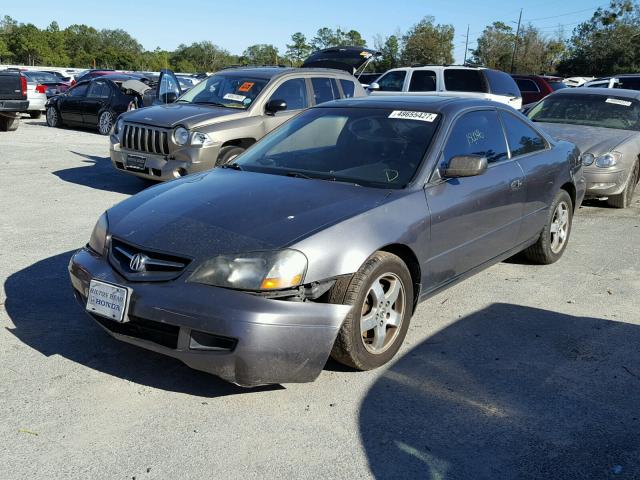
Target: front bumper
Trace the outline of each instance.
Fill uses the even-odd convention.
[[[327,360],[338,332],[351,306],[268,299],[241,292],[192,283],[179,279],[169,282],[129,282],[112,269],[107,259],[83,248],[75,253],[69,263],[70,278],[76,297],[84,307],[90,280],[94,278],[132,288],[133,292],[129,301],[128,322],[122,323],[95,317],[99,324],[115,338],[180,360],[192,368],[214,374],[230,382],[245,386],[312,381],[318,376]],[[202,350],[202,343],[216,345],[215,349]],[[149,329],[156,331],[153,335],[144,332]]]
[[[216,144],[206,147],[184,147],[166,156],[152,153],[126,150],[122,148],[117,135],[112,134],[110,140],[110,156],[113,166],[120,171],[150,180],[161,181],[171,180],[189,174],[201,172],[214,168],[221,146]],[[126,160],[128,154],[146,157],[145,170],[134,170],[126,167]]]
[[[618,169],[614,170],[602,169],[595,167],[589,169],[585,168],[584,174],[587,186],[586,197],[602,197],[619,194],[625,189],[630,171]]]

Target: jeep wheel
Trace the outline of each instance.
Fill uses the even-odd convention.
[[[224,165],[232,161],[236,157],[240,154],[246,150],[241,147],[232,145],[221,148],[218,157],[216,161],[216,166]]]

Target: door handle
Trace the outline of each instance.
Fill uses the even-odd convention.
[[[523,184],[523,180],[520,178],[513,180],[510,185],[511,189],[513,190],[517,190],[521,188]]]

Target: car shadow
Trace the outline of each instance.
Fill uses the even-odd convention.
[[[545,310],[508,304],[494,304],[454,323],[411,350],[382,374],[366,395],[361,406],[359,421],[361,439],[373,474],[378,478],[468,479],[638,479],[640,473],[640,326],[595,318],[578,317]]]
[[[86,166],[70,168],[51,172],[63,181],[86,186],[96,189],[126,194],[135,194],[150,186],[155,185],[152,182],[130,175],[123,174],[114,168],[109,157],[104,157],[93,155],[88,155],[73,151],[69,152],[84,158],[83,162]]]
[[[4,285],[6,298],[4,307],[14,325],[9,331],[24,343],[47,357],[58,355],[84,366],[139,384],[164,390],[206,397],[215,397],[284,388],[279,385],[260,387],[249,389],[236,386],[211,375],[191,369],[177,360],[118,341],[112,338],[88,316],[74,298],[67,273],[67,265],[73,252],[69,251],[40,261],[9,276]]]

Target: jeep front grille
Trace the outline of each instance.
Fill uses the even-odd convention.
[[[169,155],[168,135],[168,131],[136,125],[125,124],[123,132],[122,143],[123,147],[129,150],[165,155]]]

